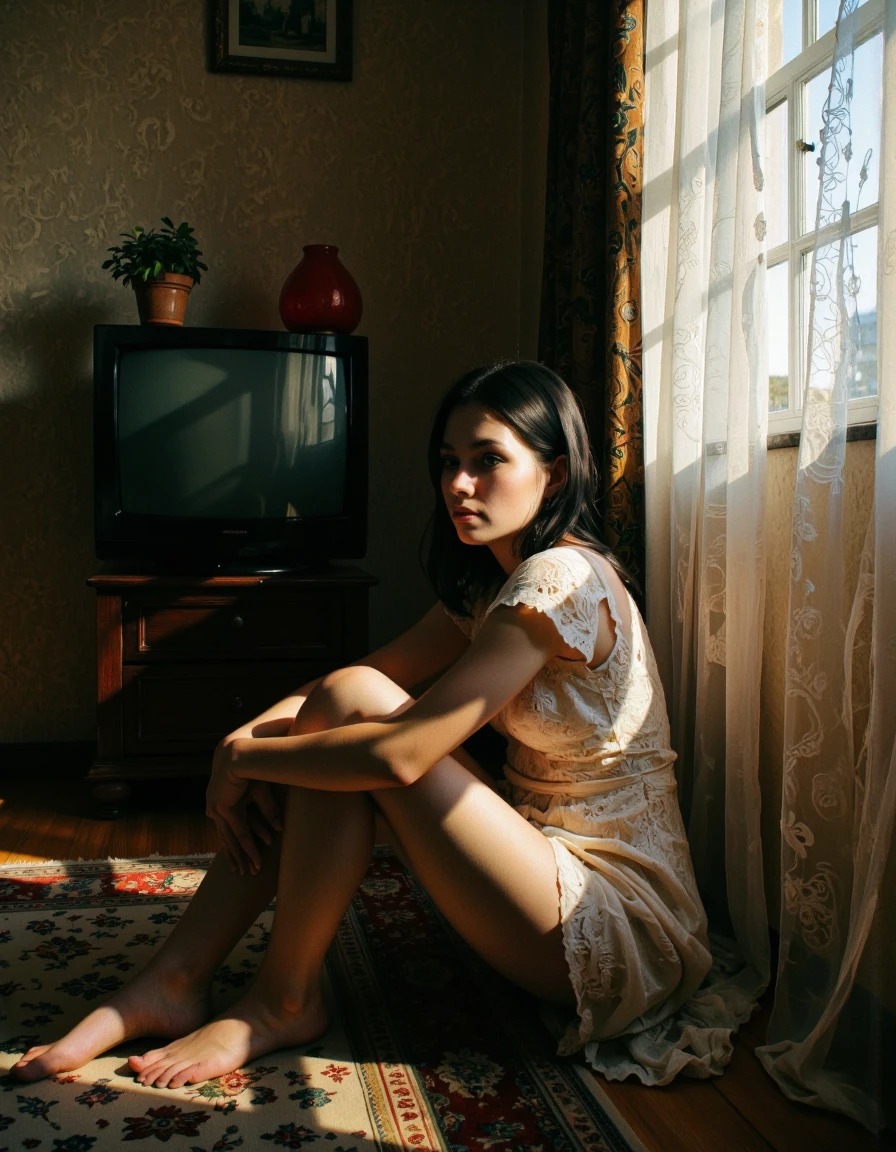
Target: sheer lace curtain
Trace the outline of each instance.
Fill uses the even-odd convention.
[[[647,621],[664,677],[679,765],[679,787],[697,879],[714,929],[733,938],[727,982],[737,1001],[736,1019],[747,1019],[769,977],[769,948],[762,871],[758,769],[762,616],[764,608],[764,518],[766,406],[762,143],[766,40],[764,3],[686,0],[648,6],[643,264],[642,271],[645,391],[645,474],[648,546]]]
[[[768,375],[766,364],[763,176],[767,6],[759,0],[682,0],[648,6],[643,247],[642,251],[648,622],[666,685],[680,765],[681,793],[697,875],[715,925],[727,926],[736,944],[732,979],[747,1010],[768,979],[768,938],[759,825],[758,738],[764,579],[765,458]],[[896,93],[884,91],[878,267],[879,409],[874,508],[857,588],[844,588],[840,561],[847,388],[855,363],[854,276],[844,189],[847,166],[862,164],[848,145],[856,0],[843,0],[838,17],[837,47],[824,114],[798,474],[794,497],[783,774],[781,955],[768,1045],[759,1053],[767,1070],[791,1098],[839,1110],[876,1129],[884,1122],[881,1078],[893,1051],[895,995],[883,983],[881,884],[892,842],[896,792],[896,374],[892,369],[896,331]],[[895,3],[887,2],[884,44],[884,82],[896,78]]]

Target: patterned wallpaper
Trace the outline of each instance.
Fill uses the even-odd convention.
[[[0,741],[90,740],[94,731],[94,600],[84,581],[95,568],[92,539],[92,325],[137,322],[133,296],[99,268],[118,232],[134,224],[157,225],[162,214],[193,223],[210,269],[189,301],[188,324],[280,328],[276,305],[280,287],[307,242],[336,243],[366,302],[359,333],[369,337],[371,362],[371,544],[363,565],[382,580],[372,597],[372,644],[380,644],[423,613],[432,601],[415,556],[430,502],[424,462],[425,435],[438,395],[461,369],[491,358],[534,353],[540,215],[538,202],[547,93],[542,0],[451,0],[360,0],[355,5],[355,69],[351,84],[212,73],[206,69],[206,0],[105,0],[0,0],[0,39],[5,47],[0,94]]]

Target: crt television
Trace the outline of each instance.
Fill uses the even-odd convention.
[[[312,566],[365,555],[367,519],[367,339],[360,337],[251,330],[102,325],[94,329],[95,539],[97,557],[165,568],[184,566],[212,571],[229,567],[255,570]]]

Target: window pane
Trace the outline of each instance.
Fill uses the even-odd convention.
[[[769,412],[781,411],[789,408],[789,361],[788,316],[789,308],[788,271],[789,265],[786,261],[768,269],[766,279],[768,348],[769,394]]]
[[[765,196],[767,227],[767,247],[771,249],[788,240],[788,167],[787,160],[788,106],[786,101],[769,112],[766,118]]]
[[[882,37],[879,33],[855,48],[852,68],[847,65],[841,77],[845,87],[852,80],[853,94],[849,104],[849,116],[835,136],[838,158],[832,187],[827,190],[826,199],[833,208],[827,207],[823,223],[831,223],[841,218],[843,200],[848,200],[851,213],[875,203],[879,196],[879,155],[881,136],[882,81]],[[804,140],[816,142],[816,151],[804,155],[804,232],[814,228],[819,187],[819,164],[821,149],[822,110],[827,97],[832,72],[829,67],[806,84]]]
[[[877,342],[877,253],[878,231],[876,226],[851,235],[844,249],[843,298],[850,338],[856,344],[856,355],[852,373],[847,382],[848,400],[878,395]],[[818,248],[817,259],[821,266],[818,277],[821,294],[816,302],[815,341],[826,346],[818,349],[813,357],[813,379],[818,387],[833,387],[833,371],[839,359],[839,335],[842,331],[837,296],[837,276],[839,245],[839,241]],[[811,252],[803,261],[805,314],[808,319]]]
[[[839,7],[839,0],[817,0],[816,7],[817,29],[817,38],[820,38],[835,26]]]
[[[769,76],[798,55],[802,48],[802,0],[769,0]]]
[[[858,347],[854,376],[848,388],[849,399],[878,395],[877,346],[877,253],[878,229],[874,226],[852,237],[854,284],[858,291],[854,299],[849,299],[852,333]]]
[[[839,0],[817,0],[816,12],[817,26],[817,38],[820,38],[835,27],[839,4]],[[860,7],[867,0],[861,0],[856,7]]]

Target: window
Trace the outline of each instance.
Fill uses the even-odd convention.
[[[801,426],[800,383],[804,380],[809,311],[809,287],[819,191],[822,111],[828,92],[834,52],[838,0],[770,0],[769,73],[766,89],[766,146],[765,167],[769,381],[769,433],[798,432]],[[848,266],[846,303],[851,329],[859,350],[853,374],[848,384],[849,424],[875,421],[877,414],[877,238],[882,102],[883,0],[863,0],[850,18],[856,21],[854,55],[844,76],[851,87],[848,161],[844,186],[837,188],[835,200],[843,205],[836,220],[828,220],[820,231],[819,240],[839,244],[844,214],[847,220],[849,241],[843,255]]]

